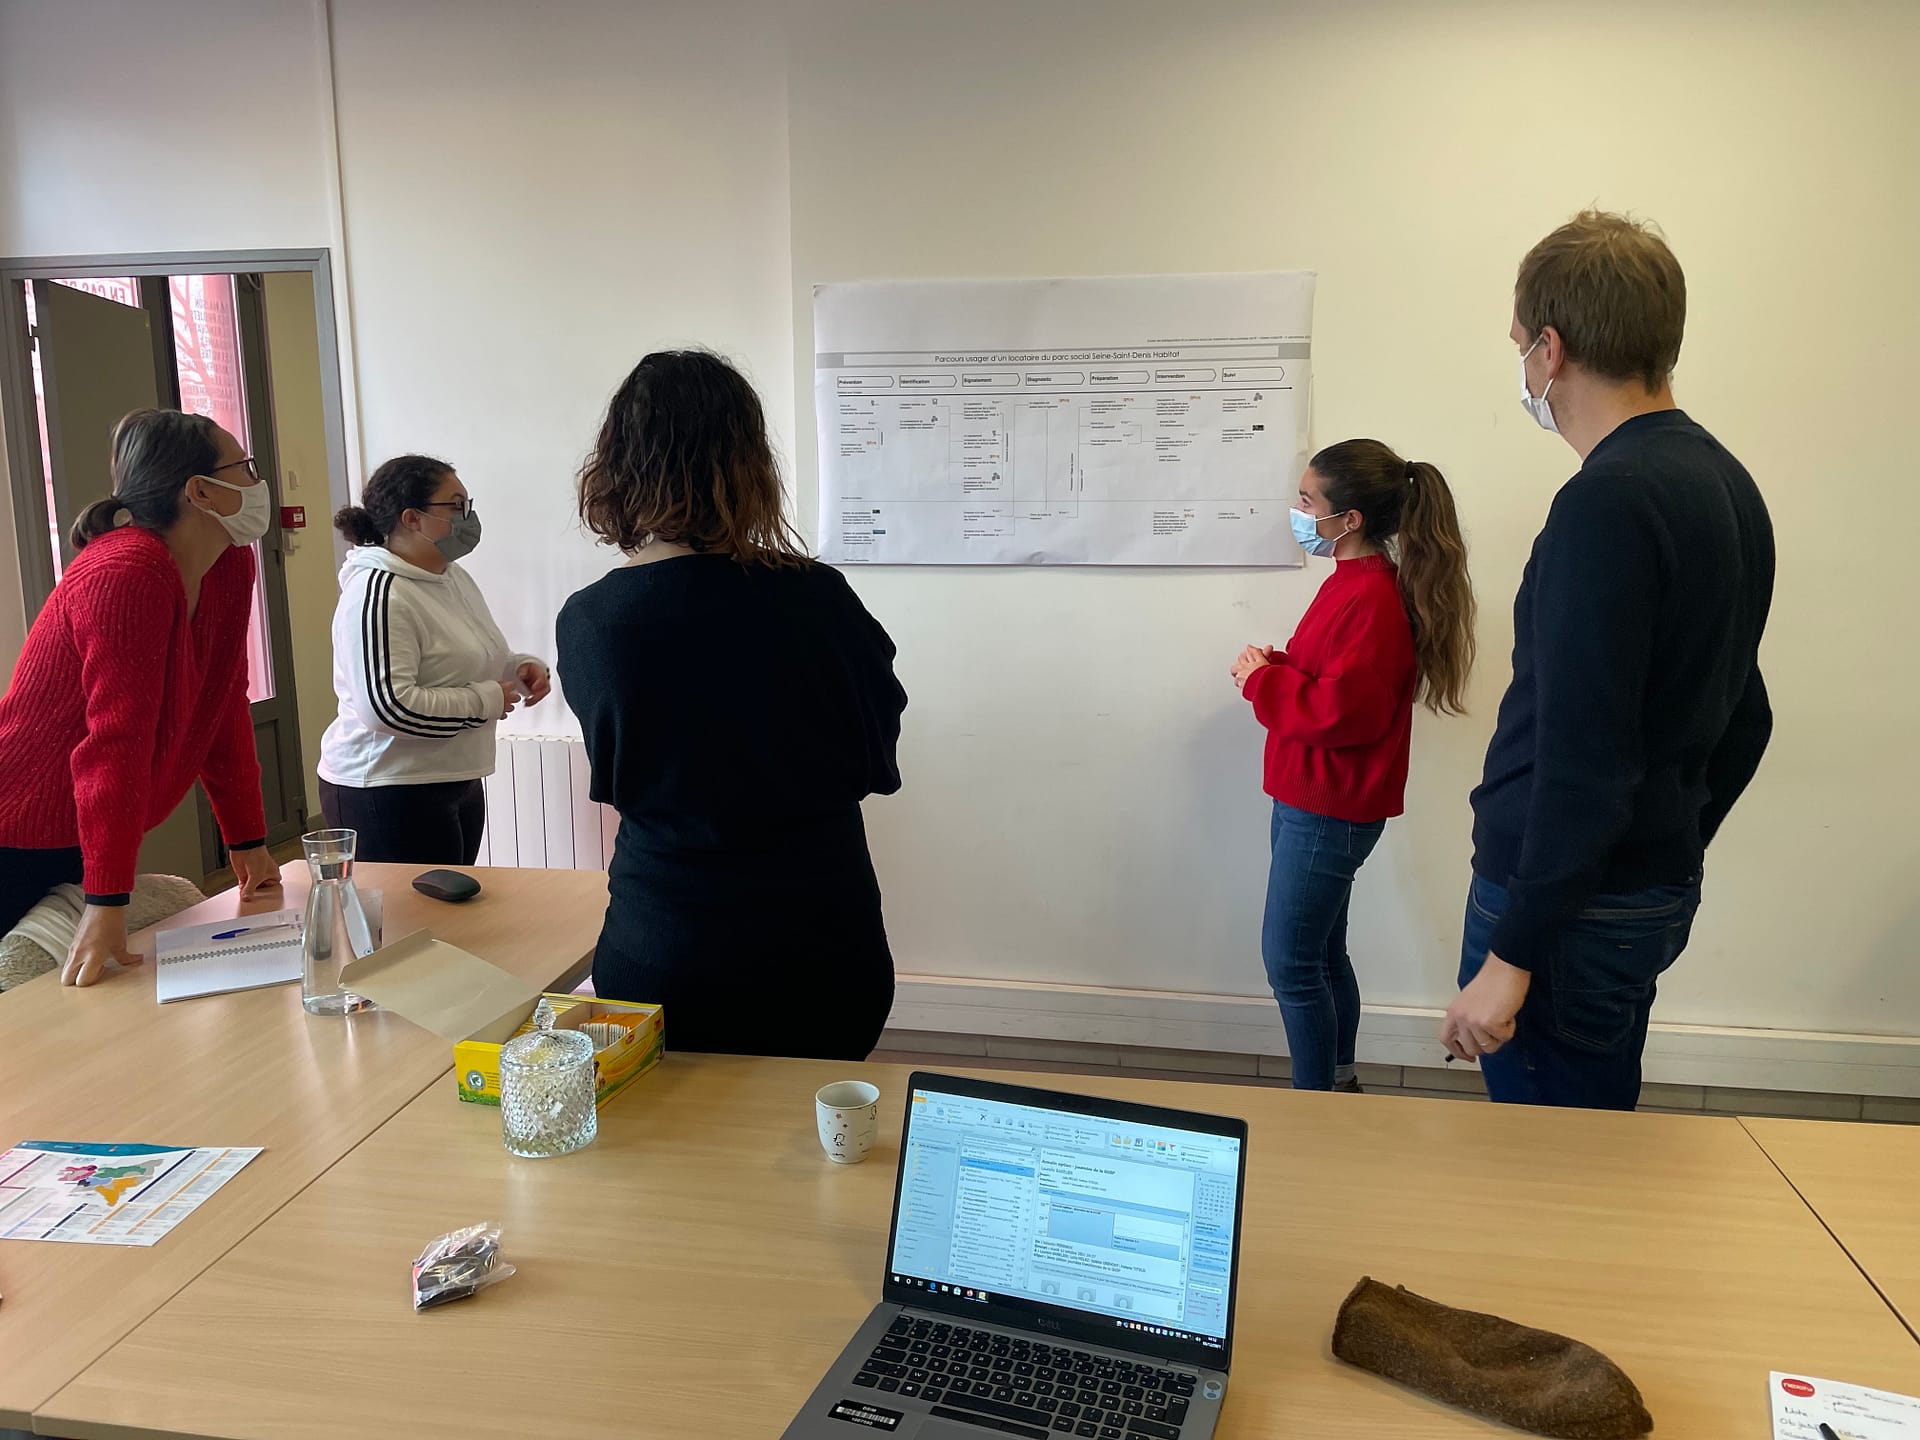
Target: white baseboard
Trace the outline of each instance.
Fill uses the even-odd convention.
[[[1286,1041],[1276,1005],[1265,998],[901,975],[889,1025],[895,1029],[1256,1055],[1285,1055]],[[1651,1026],[1643,1067],[1649,1083],[1854,1095],[1920,1097],[1920,1038],[1660,1024]],[[1421,1008],[1366,1007],[1356,1056],[1361,1063],[1440,1068],[1447,1055],[1437,1040],[1441,1011]]]

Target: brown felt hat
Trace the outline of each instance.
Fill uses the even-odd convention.
[[[1341,1305],[1331,1346],[1335,1357],[1484,1418],[1557,1440],[1633,1440],[1652,1431],[1653,1421],[1632,1381],[1611,1361],[1595,1349],[1561,1335],[1522,1326],[1496,1316],[1456,1309],[1364,1277]]]

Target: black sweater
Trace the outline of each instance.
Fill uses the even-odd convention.
[[[1486,759],[1483,783],[1473,794],[1475,871],[1509,890],[1509,904],[1493,935],[1493,954],[1527,970],[1548,957],[1560,926],[1598,897],[1687,882],[1700,873],[1705,847],[1753,775],[1770,738],[1772,718],[1756,655],[1771,603],[1775,550],[1768,511],[1749,473],[1710,434],[1677,409],[1633,417],[1604,438],[1558,495],[1536,542],[1516,601],[1513,673]]]
[[[801,843],[809,831],[849,815],[869,793],[895,793],[901,784],[895,753],[906,696],[892,673],[894,645],[838,572],[826,566],[747,567],[718,555],[692,555],[618,569],[569,598],[557,621],[558,667],[567,701],[580,720],[591,765],[591,797],[618,810],[636,843],[649,850],[751,853]]]

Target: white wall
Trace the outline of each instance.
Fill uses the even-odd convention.
[[[418,449],[453,462],[475,497],[487,536],[467,564],[516,648],[553,656],[552,620],[566,597],[619,560],[581,531],[573,511],[573,471],[594,437],[609,394],[647,350],[701,342],[734,357],[759,384],[780,442],[792,435],[784,81],[780,31],[767,4],[725,0],[694,6],[587,0],[551,7],[460,0],[334,0],[342,184],[354,294],[363,449],[368,470],[391,454]],[[573,718],[557,705],[518,714],[505,727],[531,733],[578,733]]]
[[[698,7],[585,0],[537,11],[509,0],[334,0],[330,36],[319,0],[10,0],[0,19],[0,151],[0,255],[309,246],[332,243],[330,60],[334,68],[347,265],[336,254],[335,287],[352,292],[353,352],[342,359],[359,474],[399,450],[421,449],[453,460],[480,500],[489,538],[469,562],[517,645],[552,655],[552,618],[567,595],[614,562],[572,520],[572,477],[613,387],[649,348],[704,342],[736,358],[760,384],[779,444],[793,434],[784,68],[778,13],[770,4],[730,0]],[[530,732],[575,733],[573,718],[556,704],[508,722]],[[324,546],[325,500],[308,495],[311,545]]]
[[[1839,5],[1279,4],[1248,0],[919,3],[819,0],[794,18],[790,78],[796,352],[809,358],[809,286],[838,278],[1317,269],[1315,442],[1371,433],[1442,467],[1457,488],[1485,614],[1471,719],[1418,724],[1409,807],[1359,881],[1352,943],[1371,1002],[1435,1006],[1451,992],[1469,851],[1467,799],[1507,674],[1511,596],[1553,490],[1578,462],[1521,414],[1508,321],[1516,261],[1545,230],[1589,202],[1660,220],[1689,274],[1692,305],[1678,395],[1753,468],[1782,528],[1777,614],[1764,655],[1779,727],[1765,770],[1715,848],[1695,946],[1662,990],[1665,1021],[1920,1034],[1920,840],[1911,821],[1920,684],[1906,662],[1917,586],[1905,557],[1920,517],[1910,441],[1894,424],[1912,373],[1920,113],[1906,70],[1920,49],[1920,9],[1896,1]],[[1244,641],[1284,641],[1326,568],[1299,573],[855,572],[853,580],[900,641],[909,709],[901,797],[868,810],[901,964],[928,973],[1263,994],[1257,947],[1265,846],[1258,731],[1224,672]]]
[[[313,246],[327,243],[327,206],[321,72],[313,0],[8,0],[0,9],[0,171],[0,256]]]
[[[330,182],[326,164],[324,57],[316,0],[6,0],[0,7],[0,257],[318,247],[329,243]],[[15,633],[20,604],[5,457],[0,455],[0,569],[0,673],[9,674],[25,630]]]
[[[1905,557],[1920,514],[1902,415],[1920,292],[1907,252],[1920,226],[1920,117],[1903,73],[1920,42],[1920,11],[1902,1],[1557,8],[1499,0],[1455,4],[946,0],[720,0],[708,5],[335,0],[339,133],[365,459],[418,447],[452,458],[479,495],[490,529],[472,564],[517,642],[541,650],[559,601],[611,562],[574,528],[569,483],[609,391],[646,348],[699,340],[734,354],[757,376],[813,506],[810,403],[795,408],[795,360],[809,355],[807,287],[835,278],[1308,267],[1318,270],[1316,438],[1371,432],[1444,467],[1458,487],[1486,613],[1472,718],[1419,724],[1410,807],[1362,878],[1354,944],[1373,1001],[1433,1005],[1448,992],[1467,857],[1465,804],[1504,678],[1511,594],[1550,495],[1574,461],[1520,415],[1506,325],[1513,266],[1529,242],[1584,203],[1636,208],[1664,223],[1692,280],[1681,400],[1750,463],[1782,521],[1779,601],[1765,656],[1780,719],[1773,755],[1715,851],[1696,947],[1665,989],[1666,1020],[1920,1033],[1920,846],[1909,818],[1920,688],[1904,662],[1917,589]],[[1256,935],[1265,846],[1256,731],[1223,674],[1247,638],[1284,639],[1320,573],[886,572],[854,576],[900,642],[907,686],[906,793],[869,810],[902,969],[1258,994]],[[0,9],[0,253],[330,244],[326,50],[307,0],[18,0]],[[561,729],[558,710],[527,716],[527,729]]]

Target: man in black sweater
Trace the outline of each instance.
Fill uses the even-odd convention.
[[[1632,1110],[1657,979],[1683,951],[1699,903],[1704,850],[1757,768],[1771,733],[1771,712],[1756,657],[1773,593],[1774,543],[1767,507],[1743,465],[1675,405],[1670,384],[1684,328],[1685,280],[1672,252],[1652,230],[1621,216],[1587,212],[1540,241],[1519,267],[1511,336],[1521,355],[1522,403],[1542,427],[1562,435],[1583,463],[1558,494],[1532,552],[1515,606],[1514,670],[1473,802],[1475,851],[1459,984],[1441,1035],[1453,1056],[1480,1062],[1494,1100]]]

